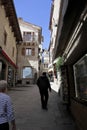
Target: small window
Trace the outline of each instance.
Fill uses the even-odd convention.
[[[23,78],[32,78],[32,74],[33,76],[32,72],[32,68],[30,67],[23,67]]]
[[[5,29],[4,34],[4,45],[6,45],[7,39],[7,33]]]
[[[30,55],[28,56],[32,55],[32,49],[30,48],[26,48],[26,54],[27,56]]]
[[[14,56],[14,46],[12,50],[13,50],[12,53],[13,58]]]

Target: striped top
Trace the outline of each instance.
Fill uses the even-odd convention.
[[[4,123],[9,122],[15,119],[12,105],[11,99],[7,94],[3,93],[0,92],[0,124]]]

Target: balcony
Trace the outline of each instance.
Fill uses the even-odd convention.
[[[38,41],[38,37],[36,35],[32,36],[33,35],[29,36],[31,35],[24,35],[23,38],[23,42],[34,42]]]

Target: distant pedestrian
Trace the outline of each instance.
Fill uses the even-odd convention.
[[[42,108],[47,110],[47,105],[49,96],[48,92],[48,88],[51,93],[51,88],[49,80],[46,75],[46,72],[43,72],[42,76],[39,77],[37,81],[37,84],[39,88],[41,99]]]
[[[12,129],[10,130],[16,130],[15,119],[13,109],[11,100],[10,96],[9,96],[6,94],[7,90],[7,82],[3,80],[0,80],[0,130],[9,130],[9,123],[11,123]]]

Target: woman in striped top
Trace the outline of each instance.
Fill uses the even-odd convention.
[[[14,113],[11,100],[10,95],[9,97],[6,93],[7,89],[7,82],[3,80],[0,80],[0,130],[9,130],[9,123],[11,123],[12,129],[12,130],[16,130],[15,119]]]

